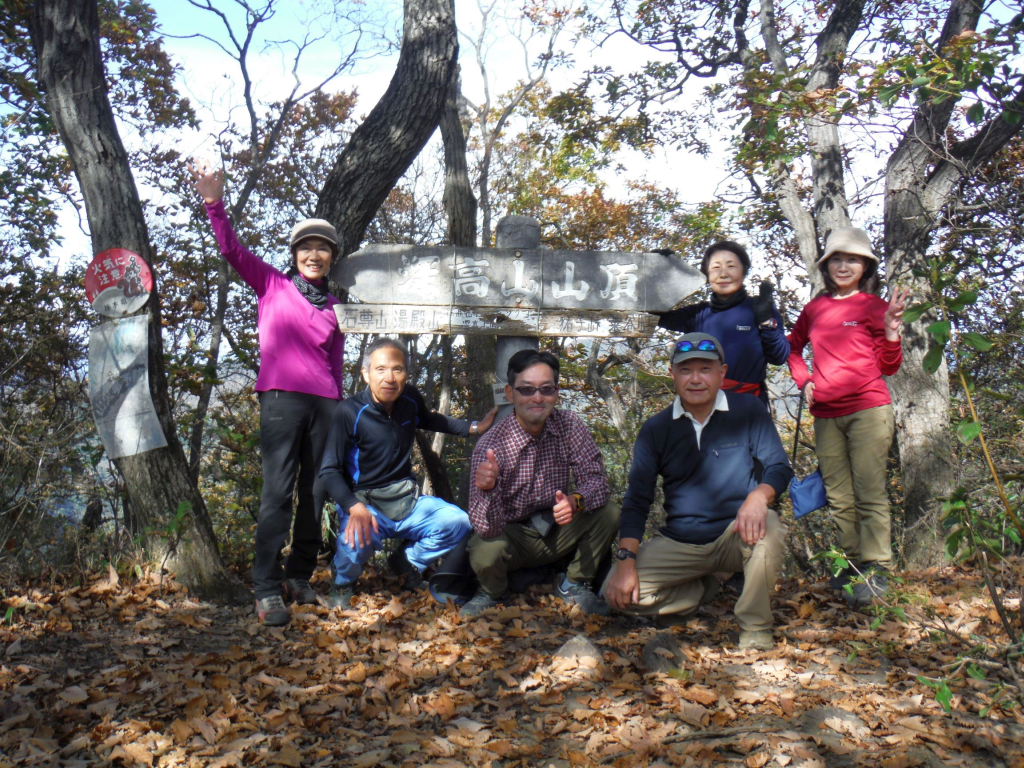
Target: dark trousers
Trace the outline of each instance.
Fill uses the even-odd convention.
[[[319,471],[333,413],[338,401],[304,393],[272,390],[259,393],[263,487],[256,531],[253,576],[255,596],[259,599],[280,593],[283,578],[310,578],[314,571],[321,542],[321,516],[327,494],[319,478]],[[291,527],[293,535],[291,551],[283,571],[279,559]],[[293,524],[292,505],[296,476],[298,501]]]
[[[620,506],[609,501],[602,507],[576,516],[568,525],[555,525],[544,537],[530,524],[508,523],[501,534],[486,540],[475,534],[469,539],[468,548],[470,563],[484,592],[495,599],[503,596],[508,587],[508,574],[513,571],[553,563],[573,552],[574,556],[567,569],[567,576],[571,581],[591,583],[595,578],[602,560],[619,530]]]

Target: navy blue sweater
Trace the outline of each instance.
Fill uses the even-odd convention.
[[[758,326],[753,313],[752,298],[748,297],[732,308],[714,312],[709,302],[702,302],[669,312],[661,313],[658,325],[663,328],[681,333],[702,332],[715,336],[723,346],[728,367],[727,377],[743,383],[762,384],[766,378],[767,364],[784,365],[791,349],[785,334],[781,316],[773,304],[773,313],[778,327],[771,329]]]
[[[659,474],[662,479],[667,519],[661,533],[677,541],[692,544],[707,544],[718,538],[734,520],[747,495],[761,482],[773,486],[777,497],[785,490],[793,474],[786,454],[768,411],[758,399],[750,395],[730,392],[726,394],[729,411],[715,411],[703,429],[699,449],[693,424],[685,415],[673,420],[671,406],[646,421],[637,438],[627,489],[621,508],[620,537],[642,539]]]
[[[354,490],[378,488],[413,476],[410,456],[417,428],[463,436],[468,435],[470,422],[450,417],[428,410],[422,396],[414,386],[407,384],[389,415],[381,404],[374,401],[368,388],[341,402],[335,410],[320,472],[327,494],[346,511],[359,502]]]

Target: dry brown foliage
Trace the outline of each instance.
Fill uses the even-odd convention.
[[[646,766],[859,766],[1022,765],[1024,722],[1016,710],[979,715],[997,695],[994,683],[961,677],[952,681],[954,712],[946,715],[916,675],[940,676],[961,650],[948,635],[933,638],[921,624],[888,622],[872,632],[870,616],[851,612],[822,582],[785,581],[776,595],[776,649],[769,652],[738,652],[731,597],[727,592],[681,629],[661,630],[632,619],[591,619],[540,589],[479,620],[466,621],[421,593],[392,593],[393,583],[371,576],[349,611],[297,608],[289,628],[261,627],[251,610],[194,602],[181,587],[152,575],[127,584],[112,569],[77,586],[24,585],[5,601],[10,613],[0,632],[0,765],[212,766]],[[908,575],[908,615],[926,611],[963,635],[999,633],[990,602],[972,576],[949,569]],[[594,656],[557,656],[558,649],[579,634],[594,644]],[[666,674],[648,667],[678,667]]]

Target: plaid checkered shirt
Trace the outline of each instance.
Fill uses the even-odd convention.
[[[584,513],[602,507],[610,497],[602,456],[589,431],[580,418],[571,412],[555,409],[547,420],[540,436],[535,438],[525,431],[512,413],[485,433],[476,444],[472,457],[469,505],[469,516],[474,529],[483,539],[500,535],[507,523],[523,520],[538,510],[554,508],[556,491],[570,494],[570,472],[575,485],[575,491],[583,497]],[[472,480],[488,449],[494,450],[500,473],[495,486],[491,491],[480,491]]]

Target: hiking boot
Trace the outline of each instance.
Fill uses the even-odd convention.
[[[476,617],[487,611],[496,607],[503,601],[503,598],[495,599],[485,593],[482,589],[478,589],[475,595],[461,607],[460,614],[464,617],[471,618]]]
[[[290,619],[290,612],[280,595],[273,595],[262,598],[256,600],[256,608],[258,616],[261,622],[268,626],[283,626],[289,623]]]
[[[408,560],[406,551],[408,547],[399,547],[386,558],[389,569],[394,576],[403,577],[403,584],[407,590],[416,590],[426,588],[427,584],[422,575]]]
[[[578,605],[587,613],[602,616],[608,615],[610,608],[604,599],[595,593],[588,583],[569,581],[566,577],[558,580],[555,590],[557,596],[563,599],[568,606]]]
[[[856,577],[859,567],[852,564],[844,568],[837,574],[833,574],[829,579],[829,588],[838,592],[842,592],[844,595],[849,594],[845,591],[845,587],[851,580]]]
[[[338,608],[347,609],[351,607],[351,601],[355,594],[355,588],[354,584],[340,585],[334,585],[331,586],[328,596],[328,607],[332,609]]]
[[[317,593],[312,587],[308,579],[294,578],[284,579],[284,581],[282,585],[285,599],[300,605],[314,605],[319,602]]]
[[[750,649],[761,650],[772,650],[774,647],[773,635],[771,630],[761,630],[759,631],[741,631],[739,637],[738,648],[742,650]]]
[[[885,594],[889,587],[888,579],[883,571],[875,569],[870,569],[853,585],[850,591],[844,590],[844,595],[851,608],[858,609],[874,602]]]
[[[662,628],[667,628],[684,625],[697,613],[701,605],[710,602],[716,598],[723,584],[716,576],[708,574],[701,577],[702,595],[698,605],[689,610],[682,613],[664,614],[656,616],[654,620],[656,625]]]

